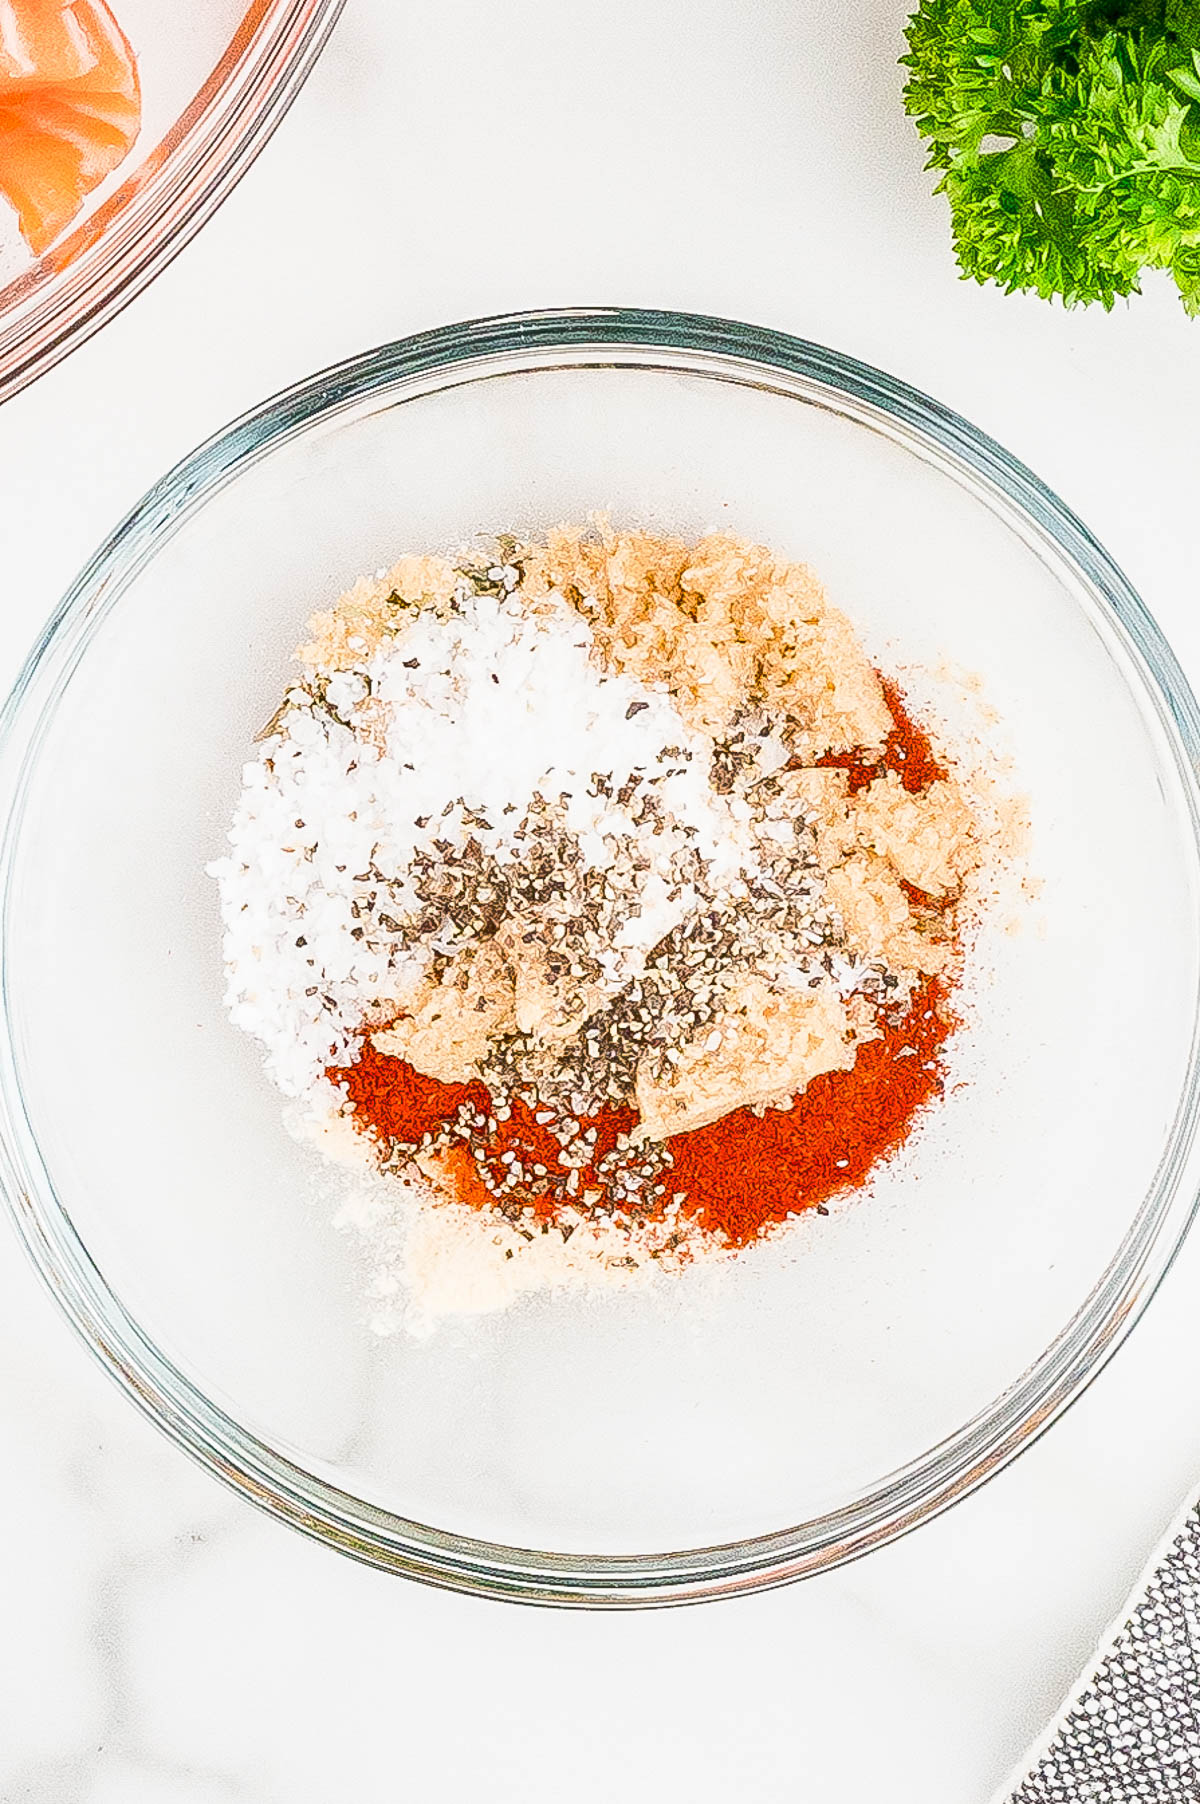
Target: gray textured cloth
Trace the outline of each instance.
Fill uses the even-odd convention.
[[[1067,1702],[1048,1739],[1039,1746],[1022,1781],[1004,1795],[1009,1804],[1200,1804],[1200,1505],[1195,1505],[1175,1526],[1086,1679]]]

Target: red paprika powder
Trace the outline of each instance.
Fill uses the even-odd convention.
[[[848,771],[850,793],[856,792],[887,771],[896,772],[906,790],[915,793],[948,776],[947,768],[937,758],[928,735],[909,715],[902,692],[894,682],[880,673],[880,683],[894,724],[880,755],[857,748],[845,753],[828,753],[816,761],[817,768],[839,768]]]
[[[793,1213],[820,1206],[839,1191],[862,1187],[879,1161],[894,1153],[907,1137],[922,1106],[942,1093],[944,1079],[939,1054],[955,1023],[946,1006],[946,985],[932,978],[917,988],[902,1018],[884,1028],[881,1038],[860,1045],[852,1069],[817,1075],[788,1110],[766,1109],[761,1116],[743,1108],[715,1123],[671,1140],[673,1190],[687,1192],[682,1209],[733,1245],[743,1245]]]
[[[895,1152],[908,1136],[922,1107],[943,1093],[941,1050],[956,1022],[947,1005],[947,984],[935,977],[918,986],[902,1016],[883,1024],[881,1037],[860,1045],[852,1069],[817,1075],[789,1109],[737,1110],[708,1126],[667,1141],[672,1162],[664,1172],[666,1198],[682,1196],[680,1212],[733,1246],[742,1246],[795,1213],[823,1205],[836,1193],[862,1187],[880,1161]],[[499,1172],[506,1154],[554,1172],[559,1144],[526,1104],[513,1098],[509,1120],[495,1122],[490,1095],[483,1084],[455,1085],[424,1076],[406,1062],[377,1052],[366,1040],[354,1065],[328,1070],[329,1079],[344,1085],[358,1125],[385,1144],[414,1145],[451,1123],[464,1103],[496,1125],[486,1133],[485,1166]],[[596,1154],[572,1196],[559,1184],[546,1195],[522,1194],[518,1201],[550,1219],[563,1204],[576,1206],[590,1187],[602,1184],[595,1165],[637,1124],[633,1110],[613,1108],[580,1123],[597,1131]],[[464,1200],[484,1203],[489,1194],[482,1186],[463,1187]]]

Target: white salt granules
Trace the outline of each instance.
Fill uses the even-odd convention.
[[[356,899],[369,872],[391,882],[397,909],[410,901],[405,874],[419,852],[435,859],[472,836],[492,858],[519,858],[517,832],[534,797],[560,803],[587,865],[607,869],[615,840],[642,832],[657,862],[683,838],[706,863],[713,881],[733,880],[751,854],[738,810],[708,785],[711,744],[685,725],[669,696],[599,667],[588,625],[559,597],[530,614],[518,598],[483,594],[463,599],[454,613],[427,610],[358,670],[335,672],[314,697],[292,691],[293,705],[243,775],[243,788],[230,834],[231,854],[212,867],[220,888],[231,1018],[265,1045],[270,1075],[287,1095],[301,1096],[329,1065],[344,1061],[372,1003],[394,1003],[423,969],[430,947],[372,948],[356,929]],[[644,874],[640,904],[606,954],[611,980],[619,982],[686,912],[691,898],[672,893],[651,868]],[[639,828],[617,793],[635,775],[655,793],[670,829]]]

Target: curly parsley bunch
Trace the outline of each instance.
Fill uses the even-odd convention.
[[[1200,314],[1200,0],[1113,0],[1089,5],[1059,0],[923,0],[908,25],[906,105],[930,147],[929,167],[944,171],[939,187],[950,199],[956,255],[964,274],[979,281],[1111,308],[1116,296],[1138,292],[1140,272],[1149,266],[1170,269],[1189,314]]]

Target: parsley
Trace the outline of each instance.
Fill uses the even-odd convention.
[[[1099,302],[1110,310],[1116,297],[1139,292],[1141,271],[1149,266],[1171,271],[1188,313],[1200,315],[1200,0],[1114,0],[1092,5],[1069,0],[922,0],[909,23],[905,104],[930,148],[928,167],[943,171],[938,188],[950,202],[955,250],[964,276],[1073,303]]]

